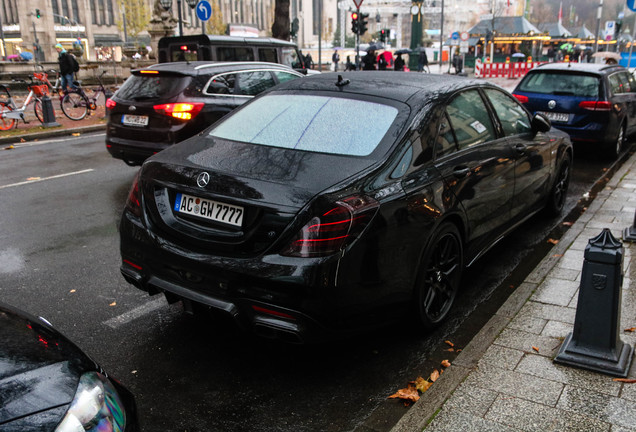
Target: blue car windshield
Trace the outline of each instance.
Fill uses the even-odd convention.
[[[211,136],[230,140],[305,151],[354,156],[366,156],[372,153],[385,135],[398,114],[398,109],[392,106],[366,101],[325,96],[291,95],[268,95],[255,100],[224,120],[210,132]],[[352,114],[364,120],[364,127],[354,127],[351,122]]]
[[[566,95],[595,98],[599,97],[599,80],[598,76],[585,74],[563,73],[557,71],[533,72],[520,84],[518,90],[524,92],[559,95]]]

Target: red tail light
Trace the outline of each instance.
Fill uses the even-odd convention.
[[[282,256],[309,257],[326,256],[340,251],[361,235],[376,213],[379,206],[378,202],[372,198],[364,196],[351,196],[335,203],[333,208],[321,215],[313,217],[295,236],[287,248],[283,251]]]
[[[115,108],[116,104],[116,102],[109,98],[106,101],[105,105],[107,109],[111,109]]]
[[[140,201],[141,199],[139,187],[139,183],[140,171],[139,171],[134,180],[130,189],[125,208],[130,212],[137,217],[141,217],[141,205]]]
[[[579,107],[589,110],[596,111],[611,111],[612,107],[611,103],[608,101],[583,101],[579,103]]]
[[[530,99],[526,96],[512,93],[514,94],[512,95],[521,103],[527,103],[529,100]]]
[[[175,118],[183,120],[190,120],[196,116],[200,112],[204,105],[204,103],[172,103],[168,104],[155,105],[153,108],[159,113]]]

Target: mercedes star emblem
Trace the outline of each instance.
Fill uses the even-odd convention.
[[[548,102],[548,106],[550,109],[554,109],[556,105],[556,101],[555,100],[551,100]]]
[[[206,172],[203,172],[198,175],[197,180],[197,185],[202,188],[203,188],[208,185],[210,179],[210,175]]]

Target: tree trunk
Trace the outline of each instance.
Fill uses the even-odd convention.
[[[275,5],[275,13],[274,22],[272,26],[272,36],[275,38],[285,40],[290,40],[290,17],[289,13],[290,5],[290,0],[276,0]]]

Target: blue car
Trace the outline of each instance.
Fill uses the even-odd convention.
[[[553,126],[569,134],[572,142],[590,142],[600,144],[599,150],[602,155],[616,158],[620,153],[627,137],[636,130],[636,81],[631,73],[623,67],[616,65],[577,63],[548,63],[532,70],[523,78],[513,92],[514,96],[533,114],[539,113],[551,120]]]

